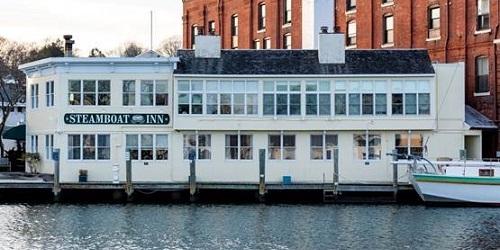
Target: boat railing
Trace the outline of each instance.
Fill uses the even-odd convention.
[[[438,174],[442,173],[442,170],[438,167],[431,161],[424,157],[417,155],[405,154],[391,153],[387,153],[387,155],[392,156],[398,159],[398,160],[390,162],[392,163],[390,164],[407,165],[408,165],[411,172],[412,172],[434,173]]]

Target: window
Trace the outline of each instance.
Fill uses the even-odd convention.
[[[394,43],[394,35],[393,16],[391,15],[389,16],[384,16],[383,28],[384,32],[383,37],[383,44],[390,44]]]
[[[284,0],[283,3],[284,13],[283,20],[283,24],[290,24],[292,21],[292,0]]]
[[[393,3],[393,0],[382,0],[382,4],[386,4]]]
[[[347,114],[346,99],[346,94],[335,94],[335,115],[345,115]]]
[[[234,80],[236,81],[224,80],[220,81],[214,80],[210,80],[206,82],[207,86],[207,90],[206,114],[214,115],[218,114],[223,115],[256,115],[258,112],[258,82],[254,81]]]
[[[331,89],[330,81],[306,81],[306,115],[318,115],[323,116],[331,114]]]
[[[292,116],[297,115],[301,115],[301,87],[300,82],[296,81],[265,81],[264,83],[263,106],[263,114],[265,115]]]
[[[69,105],[90,105],[109,106],[111,103],[111,88],[109,80],[70,80],[69,83]]]
[[[381,159],[381,154],[382,149],[381,142],[381,135],[377,134],[353,134],[354,152],[354,158],[360,160],[377,160]]]
[[[396,134],[395,137],[395,148],[398,154],[408,155],[410,154],[412,155],[423,156],[423,151],[424,147],[423,142],[423,137],[421,134],[417,133],[406,133],[404,134]],[[398,157],[398,159],[401,159],[405,157],[403,157]]]
[[[197,24],[193,24],[191,27],[191,48],[194,49],[195,49],[195,37],[200,34],[198,34],[199,30]]]
[[[356,0],[346,0],[346,10],[348,11],[357,9],[356,8]]]
[[[110,160],[110,134],[101,134],[97,135],[93,134],[69,134],[68,137],[68,160]],[[96,141],[96,136],[97,138],[97,144]]]
[[[283,36],[283,49],[291,49],[292,47],[292,37],[290,33],[288,33]]]
[[[126,150],[130,152],[130,160],[168,160],[168,135],[164,134],[127,134],[126,137]]]
[[[123,91],[122,98],[123,106],[134,106],[136,105],[135,96],[135,80],[124,80],[122,84],[122,93]]]
[[[392,92],[392,115],[430,115],[430,86],[429,81],[418,81],[420,82],[409,80],[411,81],[393,81],[392,84],[393,89]]]
[[[355,94],[351,94],[347,95],[349,96],[348,102],[349,100],[349,115],[360,115],[361,113],[361,105],[360,94],[356,93]]]
[[[208,34],[214,35],[216,31],[215,21],[209,21],[208,24]]]
[[[356,29],[356,22],[357,21],[353,20],[347,23],[347,34],[346,45],[349,46],[355,46],[357,42],[356,39],[357,32]]]
[[[46,155],[45,155],[47,160],[51,160],[52,159],[52,155],[54,143],[54,136],[52,135],[45,135],[45,151]]]
[[[269,135],[268,140],[268,156],[270,160],[295,160],[296,143],[295,139],[295,135]]]
[[[225,138],[226,138],[225,143],[226,141],[225,152],[225,158],[232,160],[253,160],[253,148],[252,135],[226,135]]]
[[[263,45],[263,49],[271,49],[271,38],[265,38],[264,41]]]
[[[478,171],[478,175],[482,177],[482,176],[491,177],[495,176],[494,171],[494,169],[479,169]]]
[[[258,8],[258,30],[264,30],[266,27],[266,7],[265,3],[259,3]]]
[[[238,32],[239,34],[238,27],[238,15],[233,15],[231,18],[231,48],[236,49],[238,48]]]
[[[488,92],[489,90],[489,83],[488,79],[489,75],[489,66],[488,57],[477,57],[476,60],[476,75],[475,92],[477,93],[481,93]]]
[[[38,84],[35,84],[31,85],[31,108],[33,109],[38,108],[39,104],[39,86]]]
[[[489,14],[490,10],[489,9],[489,0],[478,0],[477,3],[477,23],[476,30],[485,30],[490,28],[490,20]]]
[[[31,145],[31,153],[38,153],[38,135],[31,135],[30,139]]]
[[[46,82],[46,105],[47,107],[54,106],[54,81],[50,81]]]
[[[428,15],[428,38],[439,38],[440,36],[440,8],[439,6],[436,6],[429,8]]]
[[[155,80],[157,81],[149,80],[141,80],[141,106],[168,106],[168,81],[164,80]]]
[[[260,40],[256,39],[258,40],[254,40],[253,43],[253,49],[261,49],[261,44]]]
[[[203,110],[203,81],[196,80],[188,81],[184,80],[180,80],[178,83],[178,114],[202,114]]]
[[[333,150],[337,148],[338,144],[338,139],[337,135],[331,134],[322,134],[318,135],[310,135],[310,154],[311,160],[329,160],[333,159]]]
[[[211,135],[207,134],[185,134],[183,137],[184,141],[184,145],[183,150],[184,159],[189,159],[190,152],[194,151],[196,155],[196,159],[203,160],[207,160],[211,159]]]

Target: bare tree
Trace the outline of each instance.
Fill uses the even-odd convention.
[[[106,56],[102,51],[97,48],[92,48],[90,52],[89,57],[106,57]]]
[[[137,56],[141,54],[146,50],[135,42],[129,42],[125,44],[123,48],[120,52],[120,56],[125,57],[133,57]]]
[[[163,40],[158,51],[163,54],[167,56],[175,56],[178,49],[180,49],[182,45],[182,43],[181,39],[177,36],[172,36],[168,38],[164,40]]]
[[[4,38],[0,38],[0,107],[1,111],[0,124],[0,135],[3,133],[10,113],[18,103],[25,102],[26,94],[26,78],[23,72],[18,69],[19,65],[29,62],[49,57],[57,57],[64,56],[63,41],[58,39],[54,41],[46,40],[42,45],[38,46],[31,44],[24,44],[11,41]],[[2,155],[6,152],[4,147],[3,138],[0,136],[0,152]]]

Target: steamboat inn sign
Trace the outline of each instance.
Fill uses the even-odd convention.
[[[165,125],[169,124],[170,119],[168,114],[109,114],[87,113],[69,113],[64,115],[64,120],[65,124],[98,125],[129,125]]]

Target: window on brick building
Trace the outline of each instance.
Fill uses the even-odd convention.
[[[291,49],[292,47],[292,38],[290,33],[286,33],[285,35],[284,33],[283,40],[283,49]]]
[[[478,0],[477,5],[477,25],[476,29],[478,30],[482,30],[489,29],[490,27],[490,23],[489,18],[490,20],[489,14],[490,10],[489,9],[489,0]]]
[[[382,4],[389,4],[395,2],[392,0],[382,0]]]
[[[271,49],[271,38],[268,37],[264,39],[263,48],[264,49]]]
[[[349,46],[355,46],[357,41],[356,40],[356,33],[357,35],[356,28],[356,22],[355,20],[351,20],[347,25],[347,34],[346,45]]]
[[[346,10],[348,11],[357,9],[356,8],[356,0],[346,0]]]
[[[231,18],[231,48],[236,49],[238,48],[238,15],[233,15]]]
[[[440,36],[440,7],[438,6],[434,6],[429,8],[428,15],[428,38],[439,38]]]
[[[261,43],[259,39],[257,39],[253,41],[253,49],[261,49]]]
[[[394,19],[392,15],[387,15],[389,16],[384,16],[383,25],[384,25],[383,44],[390,44],[394,43],[394,23],[393,21]]]
[[[265,3],[260,3],[258,6],[258,30],[264,30],[266,27],[266,7]]]
[[[290,24],[292,21],[292,15],[291,0],[284,0],[283,4],[284,8],[284,18],[283,23],[286,24]]]
[[[208,24],[208,34],[213,34],[211,35],[215,34],[216,30],[215,21],[209,21]]]
[[[198,34],[198,26],[199,25],[195,24],[191,26],[191,48],[194,49],[195,47],[195,38]]]
[[[489,72],[488,57],[484,56],[482,56],[476,58],[476,75],[475,92],[478,93],[482,93],[487,92],[489,91],[489,87],[488,80]]]

